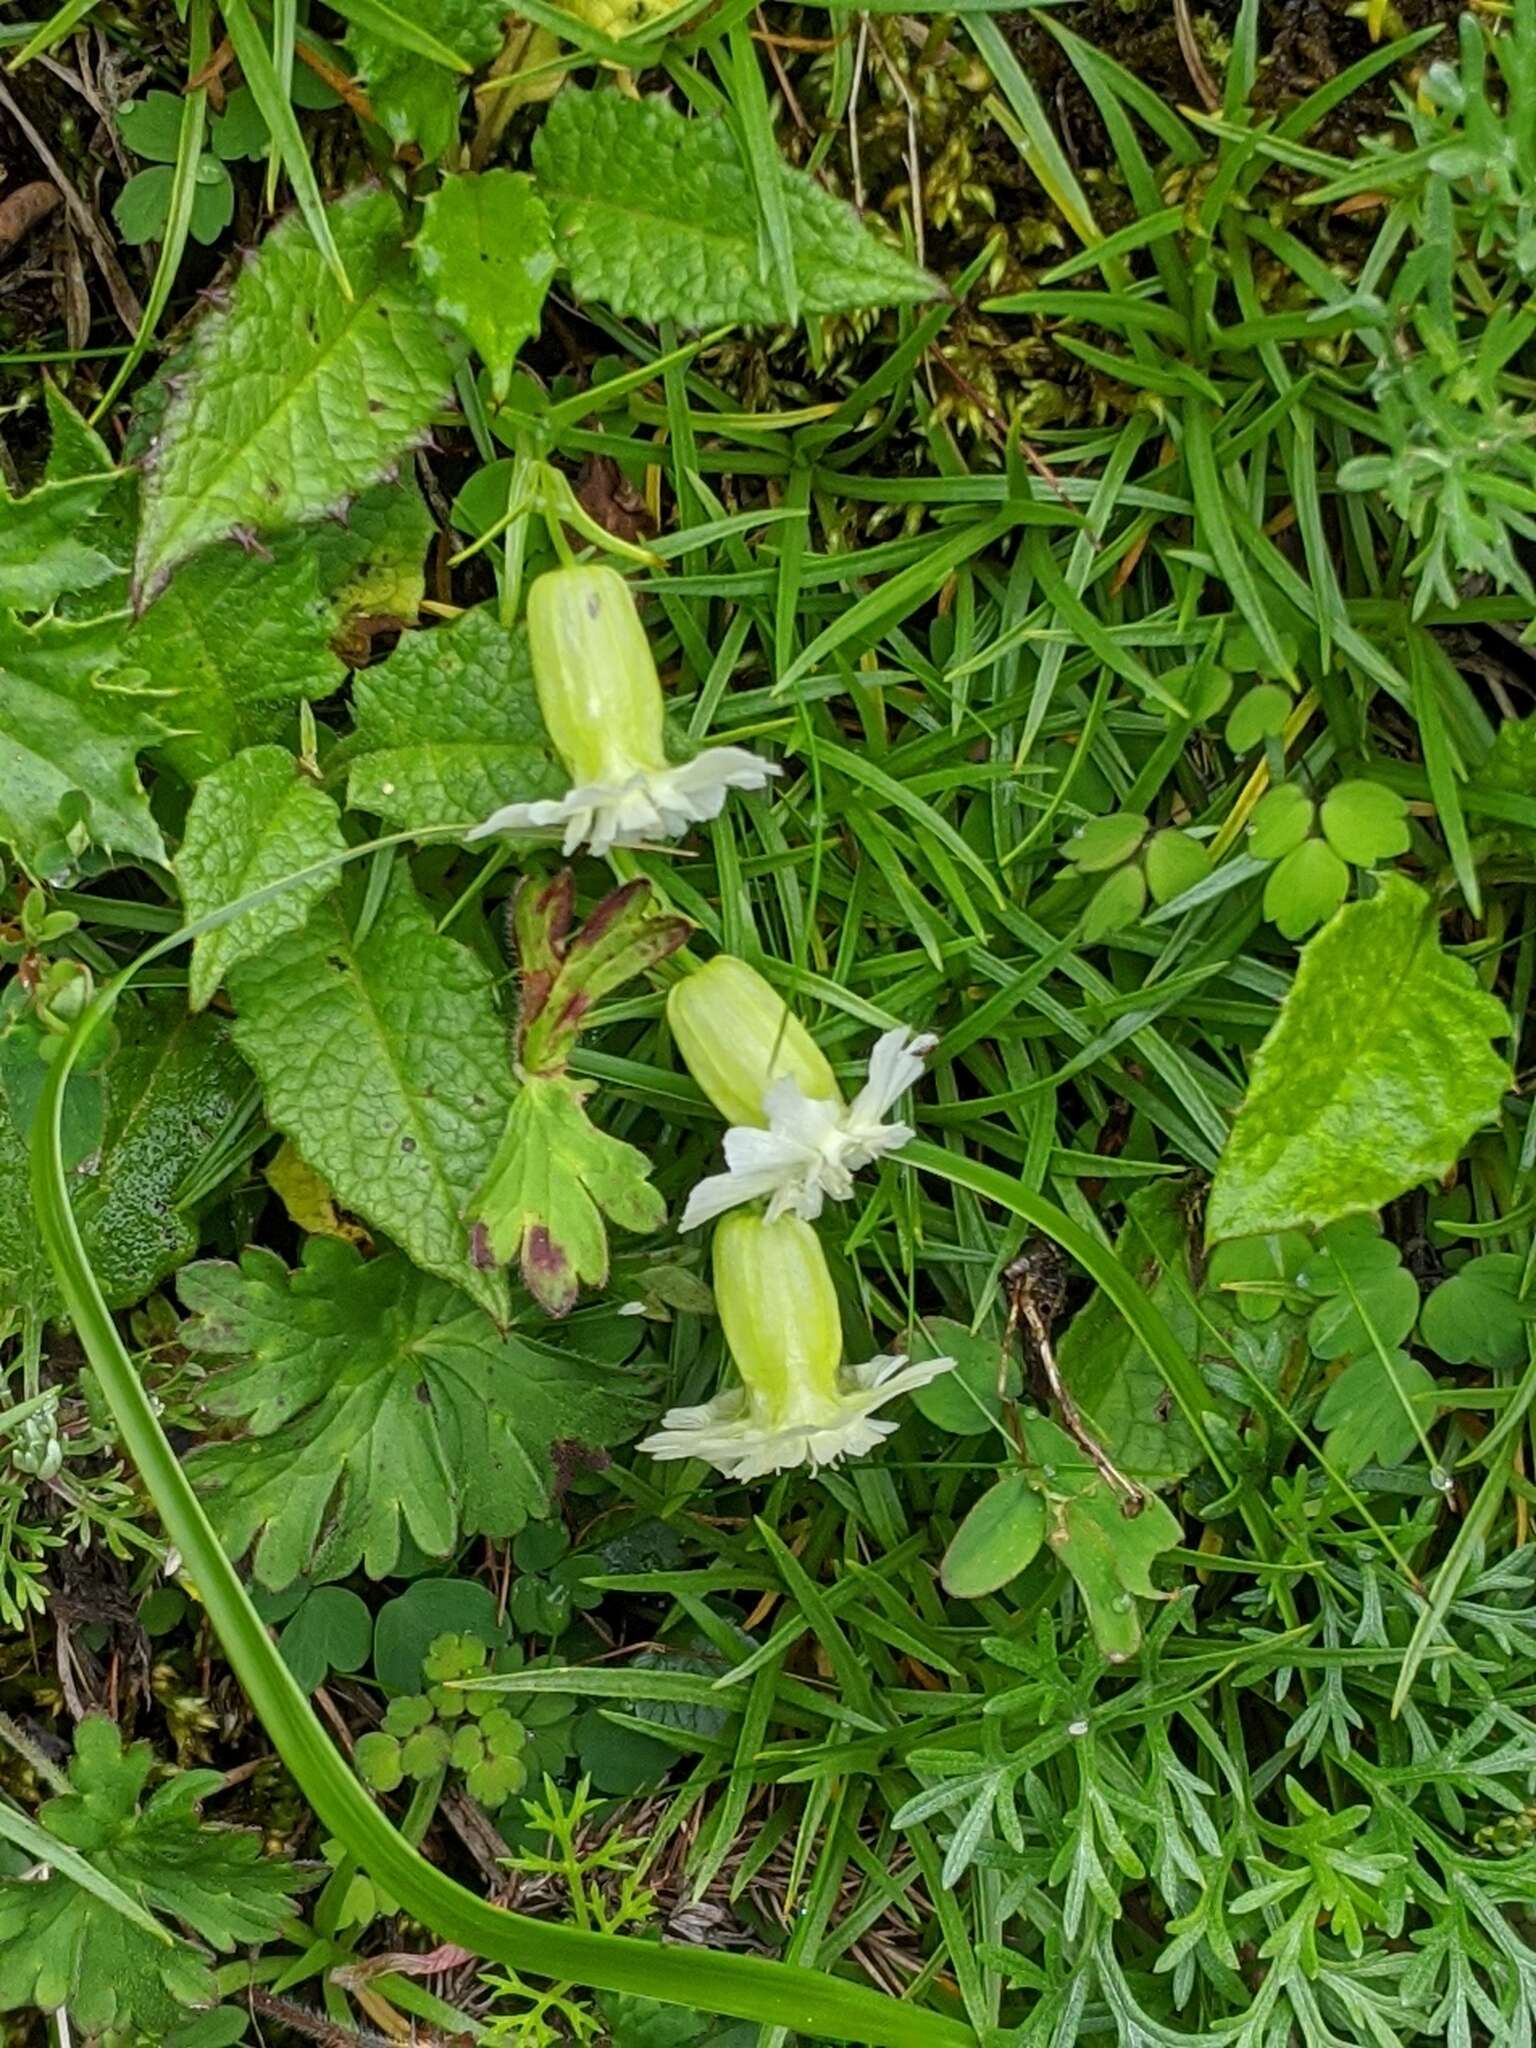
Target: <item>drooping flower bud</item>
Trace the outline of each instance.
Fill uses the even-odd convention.
[[[813,1228],[791,1215],[771,1224],[739,1211],[723,1219],[713,1236],[712,1255],[714,1293],[722,1329],[759,1421],[766,1427],[816,1426],[837,1418],[839,1400],[838,1371],[842,1356],[842,1330],[834,1286],[819,1242]]]
[[[730,1125],[767,1125],[764,1095],[773,1081],[788,1075],[806,1098],[842,1106],[843,1099],[830,1064],[804,1025],[758,971],[736,956],[721,954],[671,988],[667,1000],[667,1021],[691,1075]]]
[[[542,574],[531,586],[527,607],[527,631],[537,696],[547,732],[576,785],[622,781],[639,770],[665,771],[664,697],[647,636],[626,583],[613,569],[595,564]]]
[[[770,1223],[754,1214],[736,1213],[720,1222],[713,1243],[713,1286],[726,1342],[741,1379],[703,1406],[670,1410],[661,1428],[639,1446],[659,1460],[698,1457],[733,1479],[746,1480],[802,1464],[814,1470],[871,1450],[898,1425],[889,1419],[873,1419],[880,1406],[949,1370],[955,1361],[946,1357],[911,1363],[903,1356],[881,1355],[857,1367],[840,1367],[842,1336],[835,1291],[819,1241],[809,1226],[791,1214]]]
[[[814,1221],[828,1198],[842,1202],[853,1195],[855,1172],[908,1143],[914,1134],[909,1124],[887,1120],[890,1110],[923,1074],[923,1058],[938,1041],[900,1026],[882,1035],[870,1054],[867,1083],[847,1105],[824,1053],[770,985],[744,961],[722,954],[669,991],[667,1017],[689,1071],[731,1126],[723,1140],[727,1172],[701,1180],[691,1192],[680,1226],[685,1232],[743,1203],[765,1200],[770,1223],[787,1212]]]
[[[739,747],[712,748],[677,766],[668,763],[664,741],[664,702],[656,665],[629,587],[615,571],[599,565],[560,568],[535,579],[528,599],[528,631],[536,691],[548,735],[572,776],[573,785],[561,799],[511,803],[500,808],[466,835],[471,841],[505,829],[563,828],[566,855],[585,845],[600,856],[615,846],[640,846],[680,836],[691,823],[717,817],[731,789],[759,789],[781,770]]]

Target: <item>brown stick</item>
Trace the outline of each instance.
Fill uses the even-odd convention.
[[[58,188],[44,179],[23,185],[0,203],[0,254],[6,253],[19,242],[62,201]]]
[[[51,177],[65,205],[90,246],[120,319],[131,334],[137,334],[143,323],[143,311],[97,217],[68,178],[40,133],[23,111],[4,82],[0,78],[0,105],[11,115]]]

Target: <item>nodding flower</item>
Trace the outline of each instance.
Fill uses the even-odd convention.
[[[692,823],[717,817],[731,789],[759,789],[781,770],[739,746],[712,748],[679,765],[670,764],[665,751],[663,694],[651,649],[628,586],[615,571],[599,565],[555,569],[535,579],[528,597],[527,622],[536,693],[547,733],[573,781],[563,798],[505,804],[466,835],[473,841],[504,830],[563,830],[563,850],[568,856],[582,846],[600,856],[616,846],[636,847],[680,837]]]
[[[848,1200],[856,1171],[911,1141],[912,1127],[885,1118],[924,1072],[923,1057],[938,1040],[899,1027],[879,1037],[869,1056],[866,1085],[846,1104],[829,1063],[805,1028],[755,968],[731,956],[719,956],[671,989],[666,1006],[669,1026],[691,1073],[730,1125],[723,1142],[727,1171],[697,1183],[688,1200],[681,1225],[685,1232],[743,1203],[766,1199],[769,1222],[789,1213],[810,1221],[820,1214],[826,1199]]]
[[[895,1398],[938,1377],[955,1364],[948,1356],[913,1363],[903,1355],[881,1355],[857,1366],[842,1365],[843,1339],[834,1286],[818,1239],[810,1226],[791,1214],[771,1222],[753,1213],[725,1216],[715,1231],[712,1249],[714,1291],[722,1327],[737,1378],[703,1406],[673,1408],[640,1447],[658,1460],[700,1458],[733,1480],[746,1481],[800,1465],[815,1470],[870,1451],[899,1425],[875,1413]]]

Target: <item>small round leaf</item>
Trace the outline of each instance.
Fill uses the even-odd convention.
[[[1331,915],[1342,901],[1348,886],[1348,869],[1335,853],[1320,840],[1305,840],[1283,859],[1268,878],[1263,899],[1264,913],[1286,938],[1296,939]]]
[[[1342,859],[1366,867],[1404,853],[1410,844],[1406,803],[1396,792],[1377,782],[1361,779],[1339,783],[1324,799],[1321,809],[1321,826],[1327,841]]]
[[[1034,1558],[1044,1539],[1046,1516],[1045,1500],[1023,1472],[1010,1472],[989,1489],[971,1509],[948,1548],[940,1570],[944,1589],[956,1598],[977,1599],[998,1590],[1018,1575]]]
[[[1145,874],[1153,900],[1160,906],[1170,902],[1203,880],[1211,871],[1210,856],[1205,846],[1182,830],[1167,828],[1156,833],[1148,844],[1145,857]]]
[[[1140,847],[1148,829],[1148,819],[1141,814],[1115,813],[1108,816],[1090,819],[1078,827],[1066,844],[1065,851],[1073,866],[1083,873],[1098,873],[1114,868],[1131,859]]]
[[[1255,806],[1248,826],[1248,849],[1255,859],[1280,860],[1304,841],[1311,829],[1314,809],[1311,799],[1294,783],[1284,783],[1268,792]]]

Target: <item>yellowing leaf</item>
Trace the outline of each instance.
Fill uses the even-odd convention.
[[[372,1242],[368,1232],[359,1224],[342,1213],[327,1182],[306,1162],[292,1141],[286,1139],[263,1169],[263,1176],[280,1200],[290,1220],[307,1235],[333,1236],[368,1250]]]

